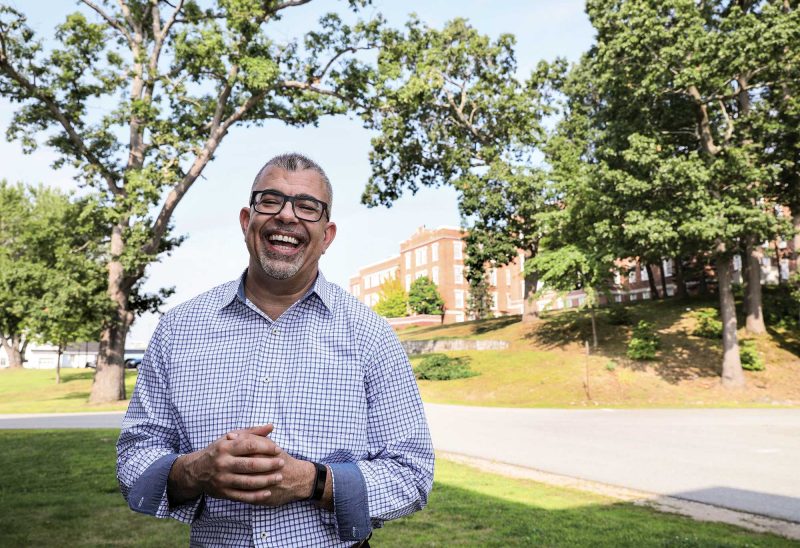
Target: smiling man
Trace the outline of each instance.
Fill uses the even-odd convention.
[[[319,165],[300,154],[285,154],[271,159],[255,177],[248,206],[241,210],[239,219],[250,258],[242,278],[212,289],[164,315],[146,351],[118,444],[117,476],[123,493],[132,510],[191,523],[191,545],[258,546],[366,546],[373,527],[423,508],[433,483],[433,451],[422,405],[407,356],[387,323],[339,287],[326,281],[317,264],[336,236],[336,225],[331,221],[332,185]]]

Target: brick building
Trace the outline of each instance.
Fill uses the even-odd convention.
[[[461,322],[467,319],[468,283],[466,279],[464,262],[465,246],[462,240],[464,233],[460,228],[444,227],[431,229],[421,226],[409,238],[399,244],[399,254],[360,269],[357,275],[350,278],[349,289],[352,294],[370,307],[378,303],[381,283],[390,278],[399,279],[407,292],[415,279],[426,275],[436,284],[445,303],[445,323]],[[522,313],[524,287],[522,273],[523,258],[521,254],[510,265],[488,269],[490,288],[493,299],[493,311],[496,316]]]

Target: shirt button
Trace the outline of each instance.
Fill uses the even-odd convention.
[[[271,381],[270,377],[269,377],[266,376],[262,378],[262,382],[267,383],[269,383]]]
[[[268,537],[268,533],[266,532],[261,532],[260,536],[262,540],[266,540]]]
[[[279,329],[276,327],[275,326],[272,330],[272,333],[276,335],[279,333]]]

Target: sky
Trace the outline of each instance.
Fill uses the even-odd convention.
[[[391,207],[366,208],[359,200],[370,174],[368,158],[371,134],[356,120],[343,117],[324,119],[318,127],[290,128],[273,121],[259,128],[234,128],[223,141],[214,159],[180,203],[173,217],[176,234],[186,236],[186,241],[169,256],[148,267],[146,290],[175,286],[175,293],[162,308],[162,312],[200,293],[239,276],[247,264],[247,255],[238,222],[239,209],[246,204],[252,178],[267,160],[278,153],[296,151],[308,155],[325,169],[334,187],[334,217],[338,231],[334,243],[321,260],[320,267],[327,279],[347,288],[349,279],[362,267],[398,254],[400,242],[408,238],[418,227],[460,226],[456,192],[449,188],[422,189],[415,195],[407,193]],[[455,17],[467,18],[477,30],[494,38],[505,32],[516,35],[519,76],[524,78],[541,59],[550,60],[560,56],[575,62],[591,45],[593,32],[580,0],[374,0],[363,15],[383,14],[391,26],[400,27],[412,12],[429,25],[438,28]],[[23,155],[20,143],[0,139],[0,179],[75,189],[74,173],[67,168],[54,170],[51,165],[56,156],[44,146],[31,155]],[[5,1],[27,15],[31,26],[44,36],[52,36],[52,30],[76,4],[67,0]],[[285,39],[300,35],[324,13],[343,10],[344,2],[332,0],[315,0],[307,5],[290,9],[273,36]],[[129,336],[129,343],[146,343],[159,318],[148,313],[137,320]],[[15,106],[0,97],[0,132],[5,133]]]

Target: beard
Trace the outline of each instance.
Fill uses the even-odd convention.
[[[300,269],[302,265],[304,256],[304,250],[290,257],[270,252],[268,249],[262,249],[259,253],[259,262],[264,272],[270,277],[280,280],[284,280],[293,277]]]

